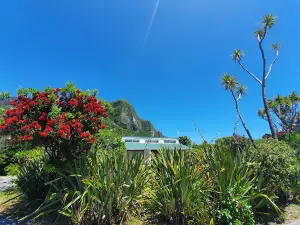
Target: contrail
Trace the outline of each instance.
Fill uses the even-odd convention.
[[[159,7],[160,1],[161,0],[157,0],[157,2],[155,8],[153,12],[152,17],[149,24],[145,38],[143,44],[143,49],[147,41],[150,34],[153,23],[156,16],[158,7]]]

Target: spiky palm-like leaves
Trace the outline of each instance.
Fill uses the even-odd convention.
[[[42,215],[46,212],[56,211],[70,218],[74,224],[83,225],[88,224],[92,225],[101,224],[122,224],[129,220],[130,215],[138,213],[142,203],[141,199],[149,177],[144,159],[140,156],[131,159],[127,158],[126,151],[116,150],[109,151],[99,150],[96,155],[88,159],[80,158],[76,161],[70,175],[61,173],[60,178],[50,182],[52,189],[52,193],[42,206],[33,213],[27,216],[28,217],[35,215]]]
[[[239,97],[246,95],[247,91],[247,88],[245,86],[241,85],[239,85],[236,89],[236,93],[237,93]]]
[[[219,218],[218,224],[254,224],[253,214],[251,211],[251,205],[254,209],[263,203],[266,203],[274,208],[280,214],[280,210],[268,196],[256,189],[260,181],[252,168],[253,158],[248,158],[247,149],[244,148],[239,151],[232,149],[230,145],[227,145],[221,142],[221,143],[213,145],[206,145],[204,150],[206,154],[203,154],[202,159],[202,164],[209,165],[208,168],[210,176],[215,178],[213,180],[220,203]]]
[[[221,82],[221,83],[225,90],[230,91],[235,89],[238,85],[238,83],[235,77],[231,76],[229,73],[225,73],[222,75]]]
[[[237,50],[234,50],[233,54],[231,56],[233,60],[237,61],[241,61],[242,60],[244,56],[244,52],[240,49],[235,49]]]
[[[275,26],[276,22],[276,16],[272,14],[268,14],[264,15],[262,23],[262,25],[268,29],[272,29]]]
[[[242,117],[240,112],[239,107],[238,101],[240,100],[242,96],[246,94],[246,87],[242,85],[240,85],[234,76],[232,76],[228,73],[224,73],[221,79],[221,83],[224,88],[226,91],[230,91],[232,95],[235,102],[236,108],[237,113],[246,132],[254,147],[256,147],[255,141],[253,139],[250,132],[246,126],[246,125]]]
[[[158,153],[153,159],[151,170],[153,175],[152,190],[149,196],[150,207],[150,211],[162,217],[179,225],[190,224],[209,224],[211,217],[216,209],[214,206],[215,202],[210,202],[210,184],[202,170],[202,165],[199,163],[195,163],[192,152],[178,149],[174,150],[162,149]]]
[[[266,80],[269,76],[272,70],[272,68],[275,62],[276,62],[279,55],[279,51],[280,47],[277,43],[272,44],[271,48],[276,54],[271,64],[270,64],[268,70],[267,67],[267,63],[265,54],[263,46],[263,42],[266,36],[268,31],[274,27],[276,23],[276,16],[272,14],[266,14],[263,18],[261,25],[254,33],[254,34],[258,41],[259,51],[260,49],[262,59],[263,67],[262,74],[262,78],[260,79],[243,65],[242,60],[244,56],[244,54],[240,49],[234,50],[233,54],[232,55],[232,59],[238,63],[244,71],[250,75],[253,79],[261,85],[262,91],[262,96],[266,118],[269,124],[270,129],[273,138],[277,138],[277,134],[274,126],[272,117],[271,117],[269,108],[266,96]],[[262,113],[261,111],[260,114]]]
[[[300,125],[300,113],[298,107],[300,103],[300,96],[296,92],[292,92],[290,95],[286,96],[277,95],[273,100],[268,99],[268,104],[271,113],[273,117],[278,119],[277,123],[285,132],[290,132],[294,131],[298,129]],[[261,118],[266,119],[266,113],[264,109],[258,110],[258,114]]]

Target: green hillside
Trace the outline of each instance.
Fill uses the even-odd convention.
[[[108,117],[107,124],[110,128],[115,130],[122,135],[149,136],[153,135],[156,137],[161,137],[163,136],[161,132],[157,131],[153,125],[150,121],[141,119],[137,114],[135,110],[130,103],[124,100],[118,100],[110,103],[111,108],[108,112]]]

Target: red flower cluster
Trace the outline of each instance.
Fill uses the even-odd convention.
[[[67,124],[60,124],[60,127],[57,133],[61,136],[60,137],[65,139],[66,138],[71,138],[71,130],[69,125]]]
[[[10,104],[13,108],[6,111],[4,118],[4,123],[0,124],[0,130],[5,131],[11,134],[13,140],[20,141],[35,141],[35,143],[41,143],[51,148],[57,148],[52,150],[59,153],[57,156],[65,155],[60,151],[73,151],[72,154],[87,152],[96,139],[94,135],[101,129],[106,128],[101,122],[102,117],[106,118],[106,111],[101,102],[92,96],[87,96],[79,90],[75,92],[62,91],[58,87],[57,89],[47,90],[47,92],[31,93],[31,97],[24,96],[20,96],[15,100],[11,101]],[[59,110],[52,111],[55,106]],[[69,156],[71,154],[65,154]]]
[[[28,135],[23,135],[25,136],[19,136],[19,140],[22,141],[29,141],[33,140],[33,137]]]
[[[79,103],[76,99],[72,98],[68,103],[72,106],[78,106],[79,104]]]
[[[18,117],[17,116],[13,116],[13,117],[4,118],[4,122],[8,125],[12,124],[18,121]]]

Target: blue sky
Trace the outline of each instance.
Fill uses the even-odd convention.
[[[126,99],[131,103],[141,117],[152,121],[165,135],[175,137],[179,128],[180,135],[187,135],[199,143],[200,139],[194,129],[193,120],[206,139],[210,140],[217,135],[224,136],[232,134],[236,113],[231,95],[221,89],[220,80],[222,72],[229,72],[237,76],[240,81],[248,87],[248,94],[241,102],[241,110],[245,120],[254,137],[258,138],[269,130],[267,124],[256,116],[257,109],[262,107],[259,86],[230,59],[230,55],[235,48],[242,48],[246,55],[244,64],[260,77],[261,63],[258,48],[252,33],[259,25],[259,21],[265,13],[274,13],[279,17],[276,27],[271,31],[265,44],[267,50],[272,42],[279,42],[282,46],[281,54],[268,81],[267,97],[273,97],[278,93],[285,95],[294,90],[299,92],[300,75],[299,60],[300,45],[298,24],[300,20],[299,8],[300,4],[296,1],[253,0],[249,1],[227,0],[161,0],[152,28],[146,43],[143,45],[148,26],[157,0],[93,0],[81,1],[54,0],[48,1],[32,0],[22,1],[13,0],[2,2],[0,10],[0,71],[1,77],[0,90],[15,93],[17,86],[41,88],[50,85],[54,87],[61,87],[68,81],[73,82],[81,89],[99,89],[99,97],[107,100]],[[273,56],[268,52],[269,62]],[[238,130],[243,133],[241,125]]]

